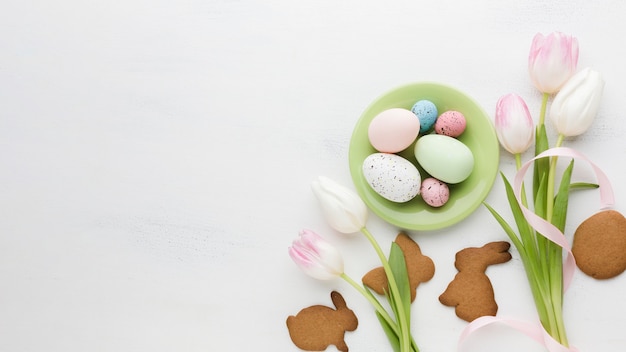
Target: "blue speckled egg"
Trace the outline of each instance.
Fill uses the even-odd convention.
[[[428,100],[421,100],[416,102],[413,106],[411,110],[418,118],[420,122],[420,128],[419,133],[423,134],[431,129],[435,123],[438,116],[438,110],[435,104]]]

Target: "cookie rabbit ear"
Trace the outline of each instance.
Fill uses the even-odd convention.
[[[336,291],[332,291],[331,294],[331,299],[333,303],[337,310],[342,310],[347,309],[347,305],[345,301],[345,300],[340,293]]]
[[[347,307],[345,300],[339,292],[333,291],[331,294],[331,298],[337,310],[332,315],[335,322],[345,331],[353,331],[357,329],[358,325],[358,319],[355,314],[351,309]],[[336,345],[338,348],[339,350],[339,345]]]
[[[506,262],[511,259],[511,255],[508,251],[510,247],[510,243],[503,241],[498,241],[496,242],[492,242],[485,245],[484,248],[496,254],[492,254],[490,263],[497,264]]]
[[[483,248],[487,249],[493,252],[499,253],[506,252],[510,248],[510,244],[508,242],[504,241],[494,241],[496,242],[491,242],[484,245]]]
[[[388,283],[386,275],[382,267],[378,267],[371,270],[363,276],[362,280],[363,284],[371,289],[375,292],[381,295],[384,295],[386,290],[388,287]]]

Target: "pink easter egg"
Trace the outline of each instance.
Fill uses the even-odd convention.
[[[429,205],[433,207],[440,207],[447,203],[450,195],[449,188],[447,184],[437,179],[431,177],[423,180],[420,189],[420,193],[424,201]]]
[[[385,153],[397,153],[409,147],[416,139],[418,135],[420,127],[420,122],[416,115],[409,110],[401,108],[391,108],[380,113],[373,118],[368,128],[368,137],[371,144],[377,151]]]
[[[466,120],[463,114],[457,111],[450,110],[443,113],[438,117],[435,123],[435,132],[438,134],[449,136],[454,138],[458,137],[465,131],[466,125]]]

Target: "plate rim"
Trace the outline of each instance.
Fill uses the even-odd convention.
[[[371,211],[372,211],[383,220],[391,224],[407,230],[429,231],[442,229],[454,225],[463,220],[473,213],[490,193],[498,173],[500,156],[500,148],[493,122],[490,116],[480,104],[473,97],[461,90],[451,85],[432,81],[417,81],[399,85],[384,92],[378,96],[365,107],[354,126],[350,139],[348,154],[348,161],[352,181],[358,193]],[[478,110],[490,128],[485,132],[491,139],[493,154],[495,161],[492,172],[487,174],[488,177],[482,179],[487,183],[483,191],[477,196],[477,200],[472,204],[447,220],[434,223],[421,224],[409,222],[394,218],[386,213],[385,209],[380,209],[377,205],[371,202],[363,189],[358,185],[364,181],[359,179],[363,176],[361,171],[355,169],[353,160],[355,152],[355,137],[362,128],[369,111],[384,100],[391,94],[400,92],[410,89],[428,89],[429,85],[438,89],[450,90],[462,96]],[[434,212],[439,210],[434,208],[429,210]]]

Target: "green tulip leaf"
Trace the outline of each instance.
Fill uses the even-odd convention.
[[[514,193],[514,191],[510,183],[506,177],[503,174],[502,176],[505,187],[507,198],[519,232],[520,236],[525,247],[528,247],[527,239],[531,238],[533,234],[533,229],[531,228],[523,214],[522,209]]]
[[[524,246],[517,235],[513,229],[499,213],[492,207],[488,203],[483,203],[485,206],[491,213],[497,221],[513,243],[522,257],[526,255]]]
[[[533,178],[533,199],[536,199],[539,191],[541,180],[548,173],[549,167],[549,158],[539,158],[534,161]],[[546,131],[545,125],[541,125],[536,128],[535,149],[535,155],[538,155],[543,152],[549,148],[549,144]]]
[[[547,210],[546,201],[546,193],[548,182],[548,174],[544,174],[539,183],[538,192],[534,200],[534,206],[535,206],[534,210],[535,214],[545,219]]]
[[[392,242],[389,258],[389,262],[399,290],[400,297],[392,297],[392,301],[401,300],[402,306],[404,309],[406,317],[410,317],[411,307],[411,297],[408,273],[406,263],[403,251],[396,242]]]
[[[569,202],[569,194],[571,175],[573,171],[574,160],[572,159],[562,176],[561,182],[559,186],[559,189],[554,201],[554,211],[552,217],[552,224],[556,226],[561,232],[564,232],[566,221],[568,204]]]
[[[380,323],[382,328],[386,335],[394,352],[400,352],[400,345],[399,338],[395,331],[382,316],[380,313],[376,312],[376,316],[378,319]]]
[[[569,191],[572,191],[582,189],[595,189],[599,188],[599,185],[598,184],[590,183],[585,183],[580,182],[576,183],[571,183],[569,189]]]

